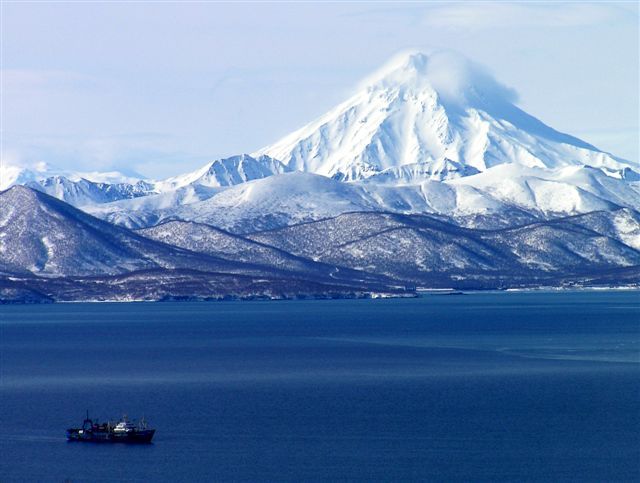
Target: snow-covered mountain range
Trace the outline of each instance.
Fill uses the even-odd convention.
[[[486,288],[572,285],[637,284],[640,276],[640,215],[633,210],[622,209],[530,223],[517,227],[493,230],[467,229],[430,215],[403,215],[373,211],[347,213],[334,217],[241,236],[204,224],[176,220],[135,231],[103,221],[48,195],[27,187],[15,186],[0,194],[0,301],[209,299],[236,297],[257,298],[363,296],[369,294],[399,295],[413,292],[414,287],[453,288]]]
[[[463,271],[521,274],[525,278],[537,270],[548,274],[558,270],[581,273],[579,265],[599,271],[637,266],[640,226],[640,168],[636,164],[600,150],[582,140],[557,131],[516,107],[513,92],[498,83],[480,68],[451,54],[410,52],[399,56],[363,82],[353,96],[311,123],[256,152],[213,161],[195,171],[163,180],[142,179],[115,173],[79,173],[55,171],[40,163],[29,168],[0,165],[0,190],[18,184],[51,195],[113,225],[142,231],[126,235],[151,237],[177,249],[201,252],[228,261],[262,263],[266,256],[291,270],[312,273],[314,281],[324,278],[333,265],[406,282],[427,283],[422,275],[444,270],[450,277],[456,267]],[[321,245],[323,236],[298,230],[297,226],[331,231],[338,241],[370,223],[392,220],[391,215],[429,216],[430,223],[446,223],[446,236],[431,227],[415,228],[416,217],[407,228],[384,228],[385,237],[363,235],[358,245],[348,245],[301,250],[310,239]],[[76,274],[70,267],[59,272],[33,272],[40,262],[31,253],[26,270],[43,276]],[[16,209],[7,204],[20,202],[14,193],[0,208],[0,220]],[[33,230],[11,232],[5,227],[0,245],[20,233],[38,237]],[[578,214],[597,221],[601,230],[576,224]],[[402,258],[402,274],[389,271],[395,256]],[[20,260],[7,259],[5,247],[1,266],[21,267]],[[450,248],[450,261],[434,255],[443,245]],[[281,237],[258,234],[266,230],[292,237],[286,244]],[[508,230],[509,240],[482,231]],[[534,253],[537,246],[548,246],[545,256]],[[555,225],[555,220],[574,220],[566,227]],[[64,227],[47,222],[42,225],[54,231]],[[409,277],[412,262],[422,268]],[[391,253],[391,259],[378,256]],[[311,268],[312,261],[323,262]]]
[[[230,229],[252,230],[245,221],[256,218],[256,229],[265,227],[265,218],[274,219],[272,227],[358,210],[391,211],[402,213],[435,213],[463,222],[491,217],[511,223],[510,213],[549,217],[622,207],[640,209],[640,167],[571,136],[558,132],[515,106],[512,93],[469,62],[448,54],[425,54],[413,52],[399,56],[363,83],[352,97],[311,123],[251,155],[244,154],[211,162],[198,170],[164,180],[136,180],[111,173],[64,173],[55,175],[48,171],[4,169],[1,185],[26,184],[111,221],[134,227],[145,227],[171,218],[208,222]],[[316,180],[312,177],[291,177],[292,171],[322,176],[342,184]]]
[[[66,203],[27,187],[15,186],[0,194],[0,301],[17,298],[65,300],[124,300],[139,299],[154,300],[165,297],[202,298],[245,297],[276,297],[335,293],[350,294],[372,290],[397,292],[386,277],[306,259],[256,241],[236,236],[213,227],[186,222],[169,222],[137,233],[96,218]]]

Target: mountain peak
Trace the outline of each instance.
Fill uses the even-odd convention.
[[[213,188],[229,186],[263,178],[286,171],[286,167],[281,162],[266,155],[253,157],[248,154],[241,154],[230,157],[213,161],[193,172],[168,179],[158,184],[161,189],[173,189],[185,187],[189,185],[198,185]]]
[[[427,54],[411,50],[396,56],[362,83],[358,93],[316,120],[254,155],[267,155],[280,160],[289,169],[311,172],[345,181],[358,181],[399,166],[432,164],[445,157],[463,168],[448,172],[447,176],[482,172],[501,164],[515,164],[530,168],[536,167],[553,169],[571,165],[621,170],[626,163],[578,139],[555,130],[521,110],[515,105],[516,93],[497,81],[487,70],[458,54],[438,50]],[[433,173],[437,168],[427,166],[413,171]]]
[[[397,55],[392,58],[379,69],[366,79],[363,84],[367,86],[374,86],[382,84],[396,84],[405,82],[426,76],[430,57],[426,54],[418,51],[408,51]]]
[[[395,91],[407,94],[434,96],[437,90],[431,79],[432,75],[431,56],[421,52],[411,51],[394,56],[379,69],[364,79],[358,86],[358,90],[362,93],[391,92]]]
[[[461,107],[476,107],[487,103],[496,104],[512,103],[516,101],[517,95],[514,90],[501,84],[483,67],[458,54],[448,51],[435,51],[427,54],[419,51],[406,51],[395,56],[360,84],[361,89],[370,91],[381,89],[398,89],[415,93],[435,92],[439,100],[446,104]]]
[[[0,197],[9,203],[17,203],[20,201],[34,200],[37,199],[38,195],[37,191],[29,187],[22,185],[16,184],[3,191],[0,191]]]

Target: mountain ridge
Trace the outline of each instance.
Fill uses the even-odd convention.
[[[411,294],[414,286],[478,289],[487,288],[534,287],[543,284],[568,284],[610,283],[618,279],[628,284],[640,283],[640,213],[625,208],[548,221],[541,221],[497,230],[465,228],[433,215],[410,215],[372,211],[359,211],[241,236],[208,225],[174,220],[135,233],[95,218],[53,197],[26,187],[16,186],[0,194],[0,301],[113,300],[145,300],[251,298],[339,297]]]

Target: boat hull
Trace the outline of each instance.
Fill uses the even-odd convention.
[[[138,430],[120,433],[111,431],[106,432],[77,429],[69,429],[67,432],[67,439],[71,442],[115,443],[146,444],[151,443],[153,437],[155,433],[155,429],[145,430]]]

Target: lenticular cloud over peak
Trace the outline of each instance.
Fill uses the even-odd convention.
[[[402,85],[410,89],[421,89],[430,88],[436,91],[444,102],[463,104],[473,103],[479,97],[486,101],[515,103],[518,99],[516,91],[499,82],[482,66],[453,51],[437,50],[427,53],[415,50],[409,50],[398,53],[394,56],[381,68],[368,77],[358,86],[362,89],[374,89]]]

